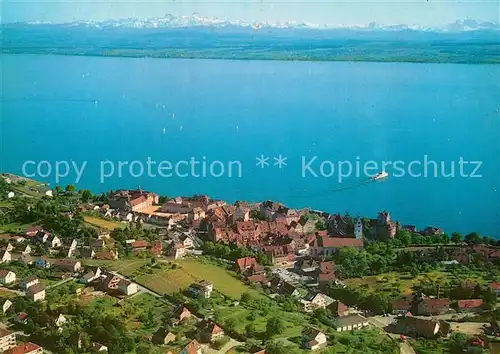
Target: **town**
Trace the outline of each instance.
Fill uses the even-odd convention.
[[[264,354],[299,353],[500,353],[500,312],[497,301],[500,291],[500,241],[476,234],[448,233],[434,225],[422,229],[393,220],[389,211],[381,210],[374,218],[306,209],[295,209],[274,201],[228,203],[203,195],[168,197],[140,189],[111,191],[102,195],[93,195],[89,190],[78,190],[72,185],[50,189],[46,184],[5,173],[0,180],[0,318],[0,352],[13,354],[64,353],[162,353],[181,354],[236,353]]]

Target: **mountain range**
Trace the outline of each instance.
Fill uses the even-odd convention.
[[[254,21],[250,22],[216,18],[218,17],[205,17],[195,13],[189,16],[175,16],[170,14],[160,17],[147,18],[143,19],[134,18],[100,21],[78,21],[66,23],[34,22],[22,23],[25,25],[48,25],[68,27],[111,28],[178,28],[201,27],[213,27],[217,28],[232,27],[237,27],[259,29],[279,28],[286,29],[316,29],[331,30],[340,29],[365,30],[376,30],[397,31],[408,30],[442,32],[454,32],[484,30],[491,30],[500,31],[500,24],[495,22],[483,22],[470,19],[458,20],[452,23],[446,25],[434,27],[426,27],[419,25],[395,24],[389,25],[379,24],[374,22],[367,24],[353,25],[331,24],[318,24],[306,22],[293,21],[277,22],[266,22]]]

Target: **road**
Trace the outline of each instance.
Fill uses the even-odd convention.
[[[384,328],[386,327],[395,320],[395,316],[379,316],[369,317],[368,319],[371,324],[383,330],[388,336],[390,338],[398,343],[400,347],[400,354],[417,354],[412,347],[408,342],[401,342],[393,336],[394,334],[387,333]]]
[[[209,354],[221,354],[226,353],[233,348],[245,344],[243,343],[235,340],[231,338],[229,342],[224,345],[221,349],[217,350],[211,348],[207,345],[202,345],[204,350],[204,353]]]
[[[19,296],[25,296],[25,292],[17,290],[7,288],[3,287],[0,287],[1,290],[4,291],[12,293]]]
[[[47,286],[46,289],[50,289],[61,285],[70,281],[71,281],[76,279],[72,277],[68,277],[68,278],[62,280],[58,282]]]
[[[415,351],[408,342],[402,342],[400,345],[400,353],[403,354],[417,354]]]

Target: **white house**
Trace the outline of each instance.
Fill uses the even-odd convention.
[[[311,304],[312,303],[314,308],[316,309],[319,308],[323,308],[323,309],[327,307],[334,302],[334,299],[333,299],[328,296],[321,293],[317,293],[311,300]]]
[[[359,329],[360,329],[369,325],[369,323],[367,319],[361,315],[353,314],[354,315],[350,315],[342,317],[337,318],[336,330],[337,332],[348,331]]]
[[[133,283],[125,279],[122,279],[118,284],[118,289],[122,294],[126,295],[130,295],[134,294],[138,292],[138,288],[136,283]]]
[[[45,196],[52,197],[53,197],[53,193],[52,190],[48,190],[45,192]]]
[[[56,236],[52,234],[47,238],[47,242],[49,243],[49,247],[52,248],[58,248],[62,246],[62,241]]]
[[[192,239],[192,238],[185,234],[182,234],[179,238],[180,243],[182,243],[183,244],[185,248],[189,249],[194,247],[194,243]]]
[[[66,317],[62,314],[59,314],[58,318],[56,319],[55,324],[58,327],[60,327],[67,322],[67,321]]]
[[[11,191],[7,193],[7,198],[10,199],[14,197],[15,195],[15,193]]]
[[[95,342],[92,343],[91,352],[100,353],[107,353],[108,351],[108,347],[102,344]]]
[[[1,256],[0,263],[4,263],[9,262],[12,260],[12,256],[10,252],[8,250],[4,250],[1,254]]]
[[[0,271],[0,284],[9,284],[15,281],[16,279],[16,275],[14,272],[7,270],[3,269],[1,270]]]
[[[356,239],[362,239],[363,235],[363,226],[362,219],[360,218],[358,218],[354,227],[354,234]]]
[[[198,297],[210,298],[211,294],[213,290],[213,285],[210,281],[203,280],[198,283],[194,283],[189,286],[188,290],[193,296]]]
[[[2,307],[3,313],[5,314],[10,307],[11,307],[13,303],[8,299],[6,299]]]
[[[319,349],[327,345],[327,339],[325,334],[317,329],[315,329],[311,328],[305,332],[304,339],[304,346],[310,350],[314,350]]]
[[[92,269],[90,270],[79,279],[79,283],[80,282],[84,284],[88,284],[90,283],[101,276],[101,270],[98,266],[96,269]]]
[[[186,254],[187,252],[186,248],[182,243],[176,242],[172,242],[169,247],[167,251],[169,255],[174,257],[175,260],[183,258]]]
[[[31,287],[35,285],[40,283],[40,280],[35,276],[31,276],[21,280],[20,285],[20,287],[24,290],[26,290]]]
[[[45,287],[43,284],[39,283],[31,286],[26,290],[26,297],[31,300],[34,301],[40,301],[45,299]]]
[[[249,214],[250,214],[249,209],[240,206],[236,208],[233,215],[233,222],[234,224],[239,221],[247,221],[250,219]]]

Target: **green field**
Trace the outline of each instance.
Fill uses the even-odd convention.
[[[129,277],[134,275],[137,270],[145,265],[150,263],[149,259],[134,258],[130,259],[121,259],[114,261],[98,260],[94,260],[88,259],[82,260],[83,264],[87,265],[98,266],[109,268],[125,276]]]
[[[367,287],[367,291],[384,291],[399,290],[400,293],[406,295],[412,293],[412,288],[419,283],[423,281],[435,281],[444,284],[454,279],[458,279],[462,281],[474,281],[483,284],[489,281],[493,281],[493,278],[488,278],[485,274],[478,272],[468,271],[464,273],[454,273],[446,271],[432,271],[434,272],[424,273],[413,278],[409,273],[399,273],[395,272],[382,274],[375,276],[369,276],[358,278],[352,278],[345,281],[350,285]]]
[[[133,277],[136,282],[160,294],[176,292],[180,290],[185,290],[191,283],[203,280],[208,280],[213,283],[216,290],[230,297],[239,299],[242,293],[249,291],[258,294],[257,292],[242,282],[225,269],[210,263],[204,262],[194,259],[186,259],[173,262],[167,268],[167,263],[163,262],[163,266],[159,269],[153,268],[148,271],[141,268],[150,264],[150,259],[131,258],[129,259],[120,259],[116,261],[82,260],[85,265],[97,265],[109,268],[122,274],[129,277]]]
[[[234,277],[224,269],[209,263],[205,263],[192,259],[185,259],[174,263],[179,267],[175,269],[162,269],[151,274],[138,275],[135,279],[137,282],[161,294],[166,293],[170,293],[186,289],[191,283],[203,280],[207,280],[213,283],[216,290],[230,297],[239,299],[242,293],[253,290],[238,279]]]
[[[92,226],[98,227],[103,229],[112,230],[125,227],[125,226],[122,222],[112,221],[96,217],[85,215],[84,217],[84,221]]]

